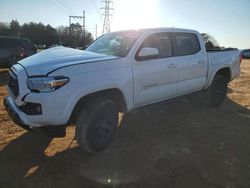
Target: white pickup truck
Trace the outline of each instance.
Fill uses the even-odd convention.
[[[114,138],[118,122],[118,112],[126,112],[136,108],[160,101],[174,98],[203,90],[205,94],[204,101],[208,106],[219,106],[224,100],[226,95],[228,82],[237,77],[240,72],[240,52],[236,50],[207,52],[202,37],[197,31],[184,29],[170,28],[155,28],[149,29],[115,32],[106,34],[97,39],[84,51],[63,47],[57,47],[40,52],[19,62],[10,69],[9,73],[10,77],[7,89],[9,95],[4,100],[5,107],[12,120],[20,126],[29,130],[41,129],[52,135],[55,133],[61,136],[65,135],[65,125],[76,125],[76,139],[81,148],[89,152],[96,152],[108,146]]]

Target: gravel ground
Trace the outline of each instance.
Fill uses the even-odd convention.
[[[168,187],[175,188],[179,187],[202,188],[250,188],[250,63],[249,59],[243,61],[241,76],[229,84],[228,96],[224,104],[217,108],[208,108],[200,105],[197,97],[183,99],[177,102],[168,103],[164,102],[145,107],[120,116],[120,125],[117,137],[113,145],[107,150],[94,155],[87,154],[81,150],[74,139],[74,127],[68,127],[66,137],[62,138],[52,139],[40,134],[34,134],[23,130],[11,122],[5,112],[2,104],[3,96],[7,95],[5,87],[7,80],[7,70],[0,70],[0,188],[11,187],[61,187],[94,187],[122,187],[126,188],[135,187]]]

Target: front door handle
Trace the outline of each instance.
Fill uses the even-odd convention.
[[[176,64],[172,63],[168,65],[167,68],[175,68],[176,66]]]
[[[202,59],[201,58],[198,62],[198,64],[202,64],[207,62],[206,61]]]

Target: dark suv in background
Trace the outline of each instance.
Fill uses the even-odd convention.
[[[241,53],[243,58],[250,58],[250,49],[244,49],[246,50],[242,50]]]
[[[10,37],[0,36],[0,68],[8,68],[10,67],[18,61],[29,56],[34,54],[37,53],[37,48],[27,39],[16,37]]]

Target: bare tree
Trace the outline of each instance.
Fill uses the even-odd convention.
[[[201,37],[202,36],[205,43],[205,46],[207,50],[220,49],[219,45],[217,41],[212,35],[205,33],[201,33]]]

